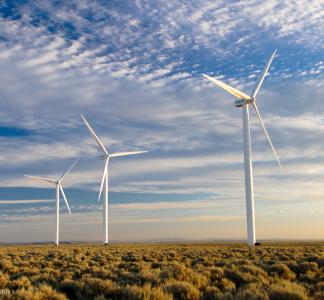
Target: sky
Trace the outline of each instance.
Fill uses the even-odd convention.
[[[84,114],[110,152],[148,150],[146,154],[112,159],[109,172],[109,239],[115,241],[133,241],[179,239],[199,240],[246,239],[242,128],[242,110],[233,106],[233,97],[204,79],[202,73],[215,77],[249,94],[273,49],[279,49],[258,96],[258,106],[283,166],[281,171],[254,114],[250,114],[255,189],[256,229],[257,239],[324,239],[324,57],[323,52],[324,2],[319,0],[282,1],[278,0],[225,1],[220,0],[174,1],[159,0],[107,1],[1,1],[0,9],[0,242],[22,242],[53,241],[55,233],[55,190],[53,186],[24,177],[29,174],[57,179],[81,155],[80,161],[62,183],[72,211],[71,216],[61,200],[61,241],[102,241],[102,201],[98,206],[97,199],[104,163],[99,159],[100,151],[81,120],[80,113]]]

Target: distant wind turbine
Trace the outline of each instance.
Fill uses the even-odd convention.
[[[263,122],[256,103],[256,97],[265,78],[277,51],[275,50],[268,61],[251,95],[250,96],[218,80],[207,75],[203,74],[203,76],[212,82],[237,98],[234,103],[236,107],[243,107],[243,132],[244,154],[245,180],[246,201],[247,221],[247,239],[248,245],[252,246],[256,244],[255,233],[254,199],[252,166],[251,155],[251,140],[250,133],[249,110],[249,105],[251,105],[254,110],[267,138],[281,170],[282,168],[280,161]]]
[[[104,195],[103,218],[103,244],[106,245],[108,244],[108,166],[110,158],[114,157],[118,157],[131,155],[145,153],[149,151],[139,151],[125,152],[109,153],[107,149],[103,144],[90,125],[82,114],[81,115],[83,120],[90,133],[97,143],[102,152],[103,152],[104,168],[99,195],[98,202],[100,201],[101,195],[104,187]]]
[[[34,179],[52,183],[55,184],[56,190],[56,228],[55,245],[59,246],[59,213],[60,205],[59,207],[60,193],[61,191],[61,193],[68,209],[68,210],[71,215],[71,211],[67,200],[62,186],[61,183],[63,180],[68,174],[72,169],[77,162],[78,162],[79,158],[78,157],[71,166],[58,180],[54,180],[46,178],[28,175],[23,175],[26,177]]]

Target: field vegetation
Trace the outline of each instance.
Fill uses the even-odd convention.
[[[0,246],[0,299],[74,299],[79,300],[94,299],[98,300],[109,299],[140,299],[157,300],[186,299],[190,300],[233,299],[299,299],[324,299],[324,245],[263,245],[252,249],[240,244],[223,245],[219,244],[193,244],[189,245],[151,244],[122,244],[107,246],[94,245],[30,246]]]

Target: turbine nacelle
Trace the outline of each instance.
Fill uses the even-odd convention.
[[[59,193],[63,194],[62,195],[68,210],[71,215],[71,211],[65,194],[61,183],[65,177],[69,174],[72,169],[79,160],[81,158],[77,158],[70,167],[58,180],[54,180],[47,178],[29,175],[23,175],[26,177],[31,178],[37,180],[39,180],[54,184],[58,190],[60,192],[57,194],[58,198],[57,200],[59,201]]]
[[[241,107],[246,104],[249,104],[255,101],[255,99],[253,98],[249,99],[235,99],[234,102],[234,106],[237,107]]]
[[[104,154],[102,155],[100,155],[99,158],[104,161],[105,161],[110,158],[110,157],[109,153],[108,155]]]
[[[279,158],[277,154],[271,141],[262,119],[255,100],[258,93],[271,65],[276,53],[276,49],[269,59],[252,93],[249,95],[213,77],[203,74],[204,77],[213,83],[226,91],[235,97],[234,103],[235,107],[241,107],[247,104],[251,104],[252,107],[256,115],[272,149],[275,155],[277,161],[281,169],[282,167]]]
[[[105,161],[104,170],[102,178],[100,190],[98,200],[99,201],[101,196],[105,180],[108,175],[108,165],[110,158],[115,157],[119,157],[133,155],[140,154],[148,152],[149,151],[133,151],[123,152],[109,153],[108,149],[104,146],[103,142],[102,142],[88,122],[82,114],[81,113],[81,117],[85,124],[89,132],[95,140],[98,146],[102,152],[102,155],[100,155],[100,158]]]

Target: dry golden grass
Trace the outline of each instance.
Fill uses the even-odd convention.
[[[142,244],[121,244],[106,246],[95,245],[29,246],[0,246],[0,299],[98,299],[137,299],[160,300],[183,299],[193,300],[226,299],[324,299],[324,244],[305,245],[291,244],[263,245],[252,249],[244,245],[238,244],[223,245],[219,244]]]

